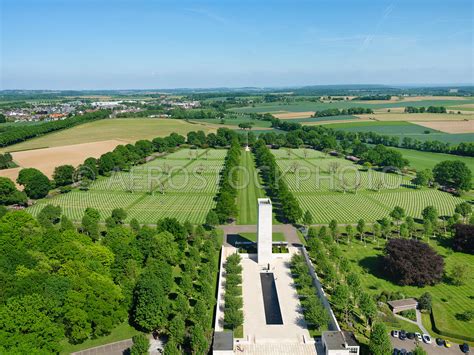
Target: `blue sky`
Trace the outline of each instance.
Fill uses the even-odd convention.
[[[281,1],[277,0],[163,1],[157,0],[1,0],[1,71],[0,89],[104,89],[202,87],[279,86],[330,84],[417,84],[474,83],[473,0],[344,0]]]

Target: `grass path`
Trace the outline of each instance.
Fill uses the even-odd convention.
[[[265,191],[258,185],[256,180],[258,177],[252,153],[246,151],[242,151],[240,163],[241,169],[239,169],[239,186],[244,186],[238,191],[237,200],[238,213],[237,224],[243,225],[256,224],[257,222],[257,198],[265,197]]]

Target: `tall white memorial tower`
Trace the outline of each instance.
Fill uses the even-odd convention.
[[[272,258],[272,204],[270,198],[258,198],[258,214],[257,237],[257,261],[259,265],[267,265],[271,262]]]

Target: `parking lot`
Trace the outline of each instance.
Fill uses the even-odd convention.
[[[429,355],[433,354],[436,355],[463,354],[458,344],[452,343],[451,348],[442,347],[437,345],[434,337],[431,344],[421,343],[420,344],[423,348]],[[390,335],[393,347],[397,349],[405,349],[409,352],[415,348],[417,341],[408,339],[404,340],[400,340],[399,338],[395,338]]]

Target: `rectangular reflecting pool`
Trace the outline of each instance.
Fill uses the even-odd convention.
[[[283,324],[283,322],[280,308],[276,286],[274,277],[274,273],[260,273],[261,282],[262,290],[264,305],[266,324],[271,325],[279,325]]]

